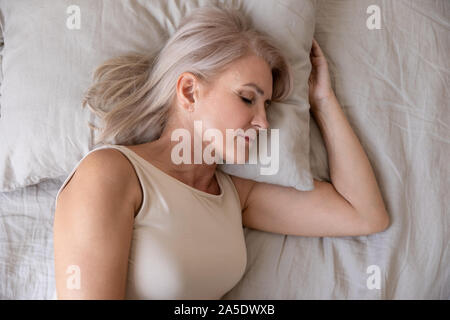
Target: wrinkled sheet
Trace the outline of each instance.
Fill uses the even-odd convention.
[[[54,293],[53,236],[53,230],[54,202],[56,194],[65,179],[61,178],[47,181],[11,192],[0,193],[0,299],[50,299]]]
[[[223,299],[450,299],[450,256],[449,249],[450,199],[448,195],[450,184],[450,113],[449,103],[450,43],[450,2],[445,0],[433,1],[318,0],[315,37],[327,56],[335,92],[349,121],[365,150],[373,167],[391,218],[391,225],[386,231],[372,235],[355,237],[322,238],[287,236],[244,228],[248,253],[248,263],[244,277]],[[0,299],[51,299],[54,288],[53,246],[52,229],[55,195],[65,178],[63,177],[9,193],[0,193]],[[311,119],[311,161],[314,177],[329,180],[326,152],[321,136],[313,119]],[[373,3],[381,8],[381,30],[370,30],[366,27],[367,9]],[[369,289],[368,282],[376,273],[369,266],[376,266],[381,278],[380,289]]]
[[[349,122],[359,139],[372,165],[391,219],[391,226],[382,233],[362,237],[314,238],[271,235],[248,229],[246,235],[249,254],[249,264],[244,278],[226,297],[231,299],[244,297],[286,299],[450,299],[450,254],[449,250],[450,200],[450,96],[450,1],[406,1],[318,0],[315,35],[328,60],[334,89]],[[322,138],[315,122],[311,118],[311,164],[315,178],[329,180],[327,161]],[[376,4],[381,10],[381,29],[368,30],[366,20],[372,15],[366,13],[368,6]],[[371,267],[375,265],[381,277],[380,289],[369,289],[367,282],[372,280],[375,273]]]

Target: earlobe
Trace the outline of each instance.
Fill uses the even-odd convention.
[[[186,101],[180,101],[179,104],[182,109],[190,113],[194,111],[195,109],[195,104],[191,103],[190,103],[185,100]]]

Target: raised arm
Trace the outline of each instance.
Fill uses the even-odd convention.
[[[323,100],[322,110],[316,112],[316,118],[327,146],[332,183],[314,180],[315,189],[311,191],[299,191],[295,189],[271,184],[255,182],[232,176],[233,180],[241,198],[243,225],[254,229],[276,233],[303,236],[356,236],[372,234],[385,230],[389,224],[389,217],[386,210],[373,172],[369,162],[358,140],[346,119],[336,99]]]
[[[380,191],[373,171],[369,161],[357,137],[351,127],[332,89],[327,62],[324,54],[317,42],[313,40],[310,58],[313,67],[309,82],[309,97],[311,108],[311,113],[319,127],[327,149],[331,180],[337,192],[343,196],[356,210],[370,221],[377,223],[388,221],[388,217]]]
[[[329,99],[322,101],[320,105],[317,105],[313,113],[315,119],[321,131],[327,149],[331,180],[337,192],[341,195],[363,216],[374,224],[386,224],[389,219],[375,176],[369,161],[357,137],[353,131],[346,118],[342,109],[334,95],[332,95]]]
[[[348,122],[342,109],[331,87],[327,63],[319,45],[314,40],[310,56],[313,67],[309,80],[309,98],[311,106],[311,112],[319,127],[326,145],[332,183],[314,180],[315,189],[311,191],[300,191],[290,188],[263,183],[254,182],[233,176],[233,180],[241,198],[243,221],[244,226],[264,231],[284,234],[306,236],[354,236],[371,234],[385,230],[389,224],[389,218],[374,174],[368,159],[359,141]]]

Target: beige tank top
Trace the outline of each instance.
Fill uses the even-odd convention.
[[[204,192],[187,185],[162,171],[127,147],[119,145],[105,145],[92,150],[83,157],[66,179],[57,194],[56,199],[81,162],[89,154],[102,148],[115,148],[124,154],[133,165],[143,191],[143,201],[140,209],[135,218],[128,265],[126,299],[219,299],[235,286],[244,274],[247,262],[247,255],[242,220],[239,196],[230,176],[217,169],[215,173],[221,192],[218,196]]]

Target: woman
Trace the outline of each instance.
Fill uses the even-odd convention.
[[[245,270],[247,259],[242,226],[281,234],[322,237],[367,235],[385,230],[390,222],[369,161],[346,119],[332,90],[326,60],[317,42],[313,40],[310,57],[313,67],[309,80],[309,98],[312,112],[321,130],[327,147],[332,183],[314,181],[314,191],[303,192],[290,188],[247,180],[216,171],[217,164],[174,164],[172,151],[176,143],[171,138],[172,131],[181,128],[191,133],[191,137],[203,134],[196,131],[193,121],[202,121],[203,129],[216,128],[225,134],[226,129],[268,129],[266,110],[271,101],[282,101],[292,91],[292,78],[288,64],[278,49],[271,45],[268,37],[251,29],[243,16],[232,10],[217,8],[200,8],[185,19],[154,60],[144,56],[131,55],[110,60],[96,71],[96,81],[87,93],[84,103],[105,122],[100,141],[106,142],[114,139],[115,143],[88,153],[76,167],[58,192],[54,225],[55,271],[58,299],[219,299],[240,280]],[[229,159],[235,145],[223,147],[224,143],[218,140],[212,143],[221,159]],[[250,141],[246,140],[246,160]]]

